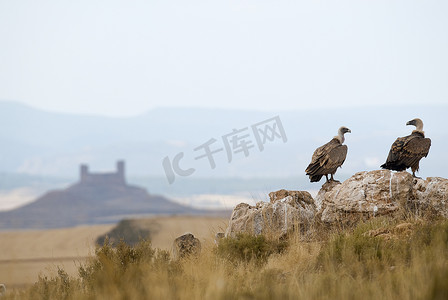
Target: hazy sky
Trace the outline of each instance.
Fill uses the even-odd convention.
[[[49,110],[112,115],[133,115],[161,106],[198,106],[274,110],[293,109],[333,105],[448,103],[448,1],[287,1],[281,0],[171,1],[167,0],[123,1],[23,1],[0,0],[0,99],[18,101]]]

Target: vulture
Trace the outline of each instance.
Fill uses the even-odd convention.
[[[398,171],[403,171],[410,167],[414,178],[415,176],[415,172],[419,170],[419,162],[422,158],[427,156],[431,145],[431,140],[425,137],[423,129],[423,123],[421,119],[416,118],[406,123],[406,125],[412,125],[416,127],[409,136],[399,137],[392,145],[387,158],[386,162],[379,167],[386,169]]]
[[[340,167],[345,161],[348,149],[347,145],[342,145],[345,140],[344,135],[346,132],[351,133],[351,130],[348,128],[343,126],[338,129],[338,135],[334,137],[331,141],[316,149],[313,154],[311,162],[308,166],[305,171],[309,177],[311,182],[319,182],[324,174],[328,183],[329,182],[328,175],[329,173],[331,176],[331,181],[335,181],[333,177],[338,167]]]

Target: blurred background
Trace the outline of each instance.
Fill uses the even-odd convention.
[[[341,181],[360,171],[380,169],[395,138],[409,134],[413,128],[404,124],[417,116],[424,121],[426,134],[433,140],[429,156],[420,162],[422,177],[448,177],[446,116],[448,112],[448,21],[446,17],[448,3],[441,1],[258,1],[25,1],[0,1],[0,210],[11,210],[32,202],[50,190],[66,188],[80,181],[80,164],[87,164],[91,172],[115,172],[117,160],[125,161],[126,182],[176,202],[202,209],[231,209],[239,202],[253,203],[266,199],[269,192],[282,188],[316,192],[324,181],[311,184],[304,172],[315,149],[330,140],[343,124],[353,131],[345,136],[349,151],[346,161],[335,177]],[[262,152],[257,146],[251,126],[277,116],[281,122],[286,139],[276,138],[267,141]],[[243,128],[254,145],[246,152],[235,152],[229,162],[223,137]],[[178,153],[185,153],[179,167],[195,171],[189,176],[176,176],[171,184],[162,162],[167,157],[171,163]],[[209,147],[224,150],[213,154],[216,166],[212,169],[207,158],[196,159],[204,150],[194,150],[212,140],[217,140]]]

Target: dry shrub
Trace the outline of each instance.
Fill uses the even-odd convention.
[[[121,242],[115,249],[107,243],[97,250],[91,261],[79,268],[79,276],[71,279],[61,268],[53,278],[42,277],[34,286],[6,294],[4,299],[401,299],[448,299],[448,220],[408,220],[410,231],[396,230],[398,221],[383,219],[375,219],[358,225],[354,228],[345,228],[326,235],[320,235],[317,241],[305,241],[299,237],[290,237],[289,242],[268,239],[262,236],[241,235],[234,239],[223,239],[218,246],[205,242],[200,256],[174,262],[167,251],[154,250],[148,242],[142,242],[133,247]],[[373,235],[368,232],[387,232],[387,235]]]
[[[126,219],[121,221],[109,232],[97,238],[96,243],[99,245],[103,245],[106,241],[112,245],[116,245],[119,241],[123,240],[127,244],[131,245],[135,245],[142,239],[146,240],[150,240],[151,236],[151,231],[147,228],[143,228],[134,220],[128,220]]]
[[[234,238],[228,237],[224,238],[220,241],[216,251],[217,255],[228,260],[234,264],[237,264],[243,262],[254,262],[258,265],[265,263],[270,255],[277,253],[281,253],[287,248],[287,241],[276,239],[269,239],[262,235],[255,236],[245,233],[241,233]]]

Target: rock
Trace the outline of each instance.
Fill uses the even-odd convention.
[[[395,173],[388,170],[377,170],[368,172],[360,172],[345,181],[341,184],[334,184],[325,188],[319,192],[318,197],[322,202],[320,214],[323,222],[328,224],[339,223],[353,223],[360,220],[382,215],[395,215],[403,208],[407,207],[407,203],[413,196],[413,179],[412,175],[406,172],[399,172]]]
[[[201,244],[199,240],[191,233],[187,233],[181,236],[180,236],[174,240],[173,247],[173,254],[175,259],[178,259],[186,257],[192,255],[196,256],[200,254],[201,248]]]
[[[322,211],[322,203],[324,202],[325,194],[338,185],[341,184],[339,181],[330,181],[332,182],[327,182],[323,184],[321,188],[315,198],[315,202],[316,206],[318,212]]]
[[[287,232],[298,228],[305,230],[314,219],[316,212],[316,207],[313,199],[309,193],[304,191],[294,191],[280,190],[269,194],[270,202],[258,202],[255,206],[251,206],[245,203],[238,204],[233,211],[225,236],[235,237],[239,233],[247,233],[257,235],[264,233],[276,237],[284,236]]]
[[[320,208],[318,215],[322,222],[329,224],[351,224],[363,219],[367,219],[377,216],[395,216],[406,211],[415,213],[419,215],[429,213],[448,218],[448,180],[437,177],[430,177],[425,180],[416,178],[407,172],[394,172],[387,170],[378,170],[374,171],[357,173],[342,183],[325,183],[316,197],[316,206]]]
[[[300,191],[290,191],[282,189],[281,190],[274,192],[269,193],[270,201],[270,203],[274,203],[287,197],[290,196],[295,200],[299,202],[302,201],[308,204],[310,204],[314,203],[314,201],[310,194],[308,192]]]
[[[410,212],[420,215],[429,214],[448,218],[448,179],[436,177],[430,177],[425,180],[416,178],[407,172],[396,172],[388,170],[377,170],[357,173],[342,183],[338,182],[324,183],[314,202],[309,192],[281,190],[269,194],[270,203],[260,202],[253,206],[243,203],[236,206],[232,214],[225,236],[234,237],[237,233],[262,234],[273,234],[279,238],[298,226],[303,230],[308,230],[307,226],[316,219],[328,225],[350,225],[373,217],[382,216],[400,217]],[[393,231],[383,233],[385,237],[390,238],[392,234],[408,234],[413,229],[405,224],[399,224]],[[380,236],[373,232],[373,236]]]
[[[411,201],[410,206],[423,213],[429,213],[448,218],[448,180],[443,178],[437,177],[429,177],[425,180],[421,179],[415,179],[415,184],[413,188],[414,196]]]

